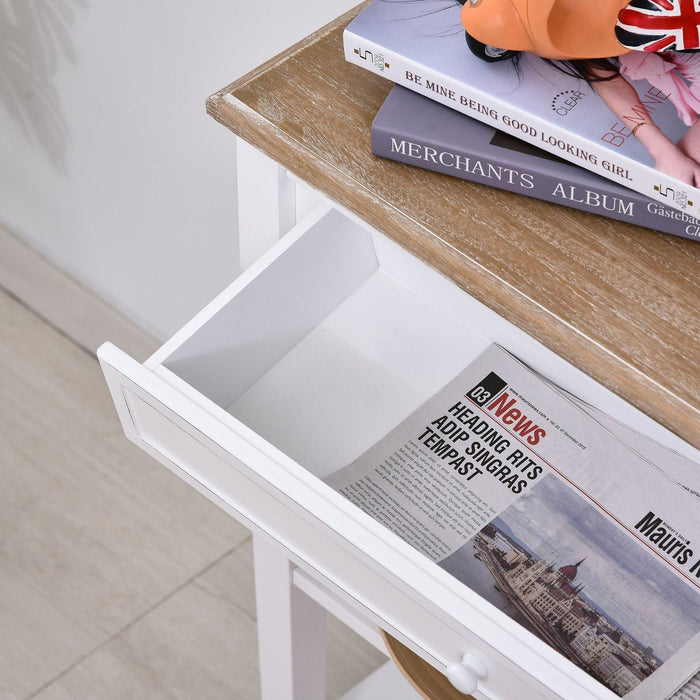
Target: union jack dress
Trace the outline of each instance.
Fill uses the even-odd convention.
[[[619,42],[625,47],[631,50],[653,52],[698,50],[700,46],[700,0],[633,0],[619,13],[615,31]]]

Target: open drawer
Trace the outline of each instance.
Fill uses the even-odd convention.
[[[498,342],[556,383],[674,448],[692,455],[690,447],[579,372],[389,240],[337,209],[321,207],[311,214],[142,365],[107,343],[98,353],[127,436],[245,524],[265,531],[286,547],[301,564],[367,616],[439,669],[457,661],[471,651],[488,669],[477,694],[487,698],[594,698],[617,697],[529,632],[359,510],[324,483],[323,478],[351,462],[444,385],[492,341]]]

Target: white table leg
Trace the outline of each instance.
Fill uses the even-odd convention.
[[[236,144],[239,237],[240,269],[245,269],[276,242],[281,236],[292,228],[296,222],[296,200],[295,185],[280,165],[238,137]]]
[[[257,619],[262,700],[322,700],[325,696],[325,610],[313,600],[293,585],[292,576],[293,566],[282,549],[261,535],[255,534],[254,539],[254,553]]]

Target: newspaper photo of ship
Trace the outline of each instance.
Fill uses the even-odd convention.
[[[549,475],[439,565],[519,622],[621,697],[627,694],[665,662],[700,630],[700,595],[650,551],[641,546],[559,478]]]

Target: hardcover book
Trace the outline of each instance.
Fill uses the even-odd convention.
[[[375,155],[456,177],[583,210],[694,240],[700,240],[700,221],[686,213],[671,208],[509,135],[494,127],[476,120],[400,86],[394,86],[372,122],[372,151]]]
[[[636,74],[649,75],[648,79],[620,79],[627,90],[632,85],[635,101],[626,113],[615,112],[603,99],[602,83],[592,83],[565,73],[560,64],[526,52],[519,54],[517,65],[511,60],[487,62],[473,54],[466,42],[460,15],[462,7],[456,0],[373,0],[348,24],[343,37],[346,60],[609,179],[692,216],[700,215],[700,191],[693,185],[694,177],[670,167],[668,161],[653,158],[644,145],[642,131],[655,123],[668,144],[688,143],[680,140],[693,128],[693,115],[683,111],[683,95],[693,91],[694,65],[689,65],[685,78],[677,77],[675,64],[666,72],[666,84],[643,66]],[[678,62],[698,62],[697,73],[700,77],[700,54],[676,54]],[[663,61],[656,53],[642,57]]]

